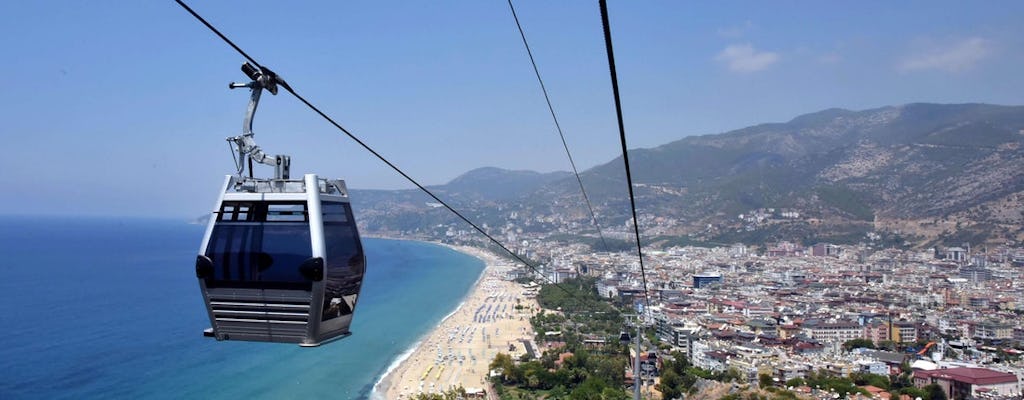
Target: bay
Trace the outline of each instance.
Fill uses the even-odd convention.
[[[296,345],[224,341],[202,338],[201,331],[209,326],[192,267],[204,227],[170,220],[0,216],[0,368],[0,398],[274,398],[367,398],[373,385],[390,364],[458,305],[483,270],[482,261],[439,245],[417,242],[364,238],[368,269],[352,328],[353,336],[316,348],[302,348]]]

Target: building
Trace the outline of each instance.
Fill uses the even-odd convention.
[[[833,322],[813,324],[809,324],[803,328],[803,332],[809,337],[822,342],[833,342],[842,343],[851,340],[861,338],[864,331],[860,325],[851,321],[839,321]]]
[[[826,243],[819,243],[811,246],[811,255],[817,257],[838,257],[841,253],[841,247],[834,245]]]
[[[718,274],[695,274],[693,277],[693,288],[703,288],[709,286],[713,284],[721,284],[723,281],[722,275]]]
[[[700,341],[692,343],[692,351],[690,358],[693,365],[699,368],[715,371],[724,371],[726,368],[726,362],[729,357],[727,353],[720,351],[714,351],[707,343]]]
[[[610,299],[618,297],[618,291],[617,287],[620,283],[619,281],[611,280],[601,280],[596,283],[597,290],[600,296],[606,298]]]
[[[974,325],[973,328],[973,337],[980,340],[987,341],[992,341],[996,340],[1003,341],[1008,341],[1013,339],[1013,326],[1005,323],[991,322],[982,322]]]
[[[639,288],[619,286],[617,289],[617,292],[620,300],[625,304],[635,304],[645,298],[645,293],[643,289]]]
[[[959,271],[959,277],[974,283],[984,282],[992,279],[992,271],[984,267],[971,265],[963,268]]]
[[[786,324],[784,325],[779,325],[777,330],[777,334],[781,340],[785,340],[797,336],[801,332],[801,328],[799,326],[792,324]]]
[[[918,341],[918,333],[916,324],[912,322],[901,321],[893,324],[891,328],[892,337],[892,341],[899,343],[912,343]]]
[[[888,324],[878,321],[874,321],[863,326],[864,331],[863,338],[870,340],[876,344],[890,339],[890,332]]]
[[[888,369],[886,375],[896,375],[902,373],[901,366],[910,359],[909,354],[879,350],[860,349],[855,351],[865,360],[869,362],[873,362],[885,364]],[[876,363],[875,367],[877,371],[881,370],[879,366]]]
[[[796,378],[805,378],[808,373],[812,372],[812,367],[805,364],[793,364],[791,365],[787,365],[776,367],[774,371],[774,376],[778,378],[782,383]]]
[[[959,368],[941,369],[928,371],[922,370],[914,371],[913,381],[915,386],[921,388],[930,384],[936,384],[942,388],[950,400],[954,400],[974,398],[983,393],[1005,396],[1020,396],[1021,388],[1017,376],[1011,373],[1002,372],[983,368],[975,368],[961,367]]]
[[[967,303],[969,307],[980,309],[985,309],[989,308],[990,304],[990,300],[988,297],[980,296],[973,296],[969,298]]]
[[[874,360],[858,360],[854,362],[858,368],[858,372],[874,374],[884,376],[888,376],[890,372],[889,366],[885,362]]]
[[[692,328],[675,326],[670,329],[671,333],[666,341],[673,346],[673,350],[681,351],[689,360],[691,356],[693,348],[693,343],[698,340],[699,328]]]
[[[790,242],[783,241],[778,243],[774,246],[767,248],[767,255],[770,257],[790,257],[799,256],[803,255],[803,250],[796,245]]]
[[[951,247],[946,249],[945,248],[944,257],[942,257],[946,260],[957,261],[959,262],[966,261],[969,251],[963,248],[959,247]]]
[[[557,284],[563,282],[568,279],[571,279],[577,277],[577,270],[567,267],[560,267],[551,272],[549,278],[550,281]]]

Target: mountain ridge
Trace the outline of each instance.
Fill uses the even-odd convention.
[[[977,103],[953,104],[914,103],[856,111],[835,108],[799,115],[786,122],[765,123],[717,134],[689,136],[655,147],[629,150],[642,226],[651,235],[710,241],[740,241],[752,244],[768,240],[821,241],[855,242],[878,232],[892,236],[898,242],[922,246],[960,240],[990,242],[1022,240],[1024,173],[1017,165],[1024,159],[1024,106],[1006,106]],[[484,168],[473,170],[436,189],[491,226],[510,227],[524,219],[564,221],[538,225],[564,232],[591,225],[572,173],[541,173]],[[580,173],[603,226],[622,226],[630,219],[621,156]],[[395,221],[413,215],[381,217],[387,211],[353,197],[375,227],[415,227]],[[419,220],[443,225],[451,222],[442,215],[415,206],[407,193],[403,205]],[[752,222],[747,221],[751,215],[761,215]]]

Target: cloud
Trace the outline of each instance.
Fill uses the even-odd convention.
[[[929,49],[917,52],[907,56],[896,66],[899,71],[906,72],[920,70],[939,70],[949,72],[960,72],[971,68],[991,53],[992,49],[991,41],[977,37],[970,38],[940,46],[933,46]]]
[[[751,44],[738,44],[731,45],[722,50],[714,59],[725,64],[730,71],[746,73],[759,71],[765,69],[779,60],[780,56],[776,53],[765,51],[758,52]]]

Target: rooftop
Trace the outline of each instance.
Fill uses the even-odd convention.
[[[942,369],[929,371],[918,370],[914,372],[915,377],[932,377],[950,380],[977,385],[986,385],[1017,382],[1017,378],[1014,374],[982,368],[959,367],[959,368]]]

